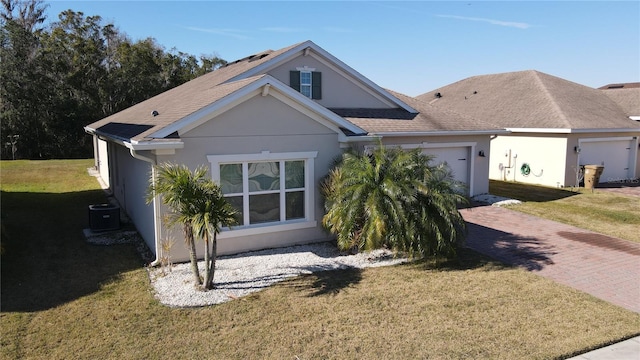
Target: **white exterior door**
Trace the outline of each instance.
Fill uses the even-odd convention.
[[[580,165],[604,165],[604,170],[600,178],[600,182],[614,182],[630,178],[635,169],[632,169],[633,152],[635,143],[633,139],[627,138],[607,138],[605,139],[580,139],[580,146],[579,161]]]
[[[434,156],[433,164],[447,163],[453,173],[455,179],[467,185],[469,191],[470,183],[469,179],[470,157],[470,147],[463,146],[461,147],[442,147],[424,148],[422,153]]]

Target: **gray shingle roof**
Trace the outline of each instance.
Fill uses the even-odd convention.
[[[225,66],[103,119],[90,124],[85,128],[124,141],[141,142],[152,141],[157,142],[168,141],[168,139],[151,138],[155,134],[173,132],[181,120],[266,76],[263,72],[269,64],[278,63],[278,57],[305,43],[300,43],[278,50],[267,50],[248,57],[231,62]],[[333,109],[332,111],[357,126],[371,133],[443,132],[448,131],[481,131],[499,130],[503,128],[478,119],[473,116],[462,115],[423,103],[414,98],[381,88],[397,99],[400,106],[396,109]],[[402,102],[412,108],[409,112]],[[243,78],[255,73],[256,76]],[[419,110],[417,114],[411,111]]]
[[[416,132],[420,133],[450,131],[487,131],[502,130],[501,127],[463,115],[458,114],[445,110],[439,109],[419,101],[415,98],[396,92],[387,89],[390,93],[417,110],[419,114],[413,114],[401,109],[330,109],[371,134],[388,133],[403,133]]]
[[[199,77],[182,85],[162,93],[149,99],[87,126],[92,129],[104,128],[106,124],[113,123],[143,125],[148,126],[148,129],[132,137],[131,140],[141,141],[148,138],[148,136],[210,104],[217,101],[263,76],[258,76],[226,84],[216,85],[211,79],[217,70],[213,72]],[[153,111],[157,111],[158,115],[153,115]]]
[[[628,87],[612,89],[610,88],[602,91],[604,94],[618,104],[623,110],[627,116],[640,116],[640,86],[636,87]]]
[[[146,139],[151,141],[148,136],[208,105],[228,95],[261,77],[259,76],[231,82],[229,80],[262,64],[298,45],[293,45],[276,51],[270,50],[263,51],[251,56],[228,63],[227,65],[160,94],[117,113],[88,125],[87,128],[94,129],[102,128],[103,132],[116,138],[121,138],[121,131],[128,131],[124,125],[128,124],[146,126],[147,130],[134,135],[129,139],[138,141]],[[120,124],[119,126],[103,127],[110,123]],[[152,115],[152,111],[158,111],[157,117]],[[113,134],[108,132],[114,130]]]
[[[629,120],[626,114],[615,102],[598,90],[534,70],[476,76],[468,78],[418,96],[418,99],[439,109],[454,111],[507,128],[587,129],[619,129],[640,128],[640,124]],[[435,96],[439,93],[440,97]]]
[[[633,88],[640,88],[640,82],[632,82],[630,83],[616,83],[608,84],[598,88],[598,89],[602,90],[609,89],[617,89],[626,88],[624,89]]]

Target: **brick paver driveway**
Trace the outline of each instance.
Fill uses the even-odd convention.
[[[469,232],[467,240],[468,247],[505,263],[519,266],[614,304],[636,312],[640,312],[640,244],[595,233],[571,226],[539,218],[504,208],[492,206],[480,206],[461,210],[461,212],[468,224]]]

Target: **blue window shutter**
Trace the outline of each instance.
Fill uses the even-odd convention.
[[[318,100],[322,98],[321,94],[321,72],[312,72],[312,99],[314,99]]]
[[[290,71],[290,87],[291,87],[297,91],[299,92],[300,90],[300,71]]]

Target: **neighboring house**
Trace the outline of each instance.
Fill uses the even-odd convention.
[[[605,165],[599,182],[613,182],[638,178],[640,174],[640,157],[638,153],[640,130],[640,122],[631,120],[622,104],[618,104],[598,90],[540,72],[531,70],[471,77],[418,96],[418,99],[439,109],[447,110],[493,123],[512,132],[495,137],[491,142],[490,178],[494,179],[561,187],[578,185],[581,180],[581,168],[585,165]],[[632,95],[625,100],[630,104],[628,109],[639,109],[640,98]]]
[[[636,82],[634,83],[610,84],[599,88],[606,95],[618,104],[629,118],[636,121],[640,121],[640,82]]]
[[[208,166],[213,180],[219,182],[227,200],[242,213],[240,224],[222,232],[219,237],[218,254],[224,254],[327,240],[329,236],[322,228],[323,209],[318,186],[338,156],[348,147],[361,149],[378,144],[379,138],[386,145],[420,148],[436,157],[436,162],[449,162],[457,178],[467,184],[469,196],[488,192],[488,159],[477,154],[489,155],[490,137],[507,132],[499,127],[422,104],[413,98],[383,89],[312,42],[308,41],[275,51],[269,50],[232,62],[228,65],[85,127],[86,131],[94,136],[96,168],[157,258],[162,256],[161,240],[182,238],[181,228],[167,229],[162,220],[166,211],[157,197],[151,205],[144,203],[149,180],[156,176],[151,165],[168,162],[186,165],[192,169],[204,164]],[[170,254],[174,261],[188,260],[188,252],[181,246],[174,246]]]

